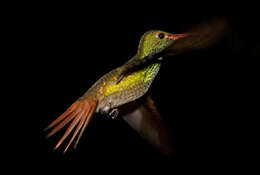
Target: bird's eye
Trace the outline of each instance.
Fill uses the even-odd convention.
[[[163,39],[165,37],[164,33],[159,33],[158,36],[158,38]]]

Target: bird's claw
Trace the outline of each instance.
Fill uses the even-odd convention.
[[[116,108],[112,109],[112,110],[109,114],[109,115],[112,119],[116,119],[119,113],[119,110]]]

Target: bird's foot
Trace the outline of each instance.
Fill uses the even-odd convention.
[[[112,109],[110,113],[109,112],[109,116],[113,119],[116,119],[119,113],[119,110],[117,108],[113,108],[115,109]]]

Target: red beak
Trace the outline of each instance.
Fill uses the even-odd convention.
[[[166,39],[175,40],[177,40],[181,38],[187,37],[189,34],[169,34],[171,35],[166,35]]]

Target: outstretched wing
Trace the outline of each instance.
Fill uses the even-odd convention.
[[[146,100],[140,104],[138,103],[133,104],[133,102],[126,107],[131,110],[126,113],[123,115],[123,119],[145,139],[154,146],[162,153],[169,156],[175,155],[175,152],[173,142],[173,138],[170,134],[165,123],[162,119],[153,101],[149,95]],[[129,108],[129,105],[131,105],[131,107]]]
[[[181,38],[181,39],[175,41],[171,46],[164,50],[162,54],[165,55],[174,55],[184,53],[189,51],[196,50],[208,47],[213,44],[215,43],[222,38],[227,33],[229,29],[227,20],[223,17],[216,17],[210,20],[206,21],[205,21],[196,26],[192,27],[186,31],[184,32],[190,35],[188,35],[188,37]]]
[[[228,24],[227,20],[223,17],[216,17],[212,19],[204,22],[203,22],[198,25],[193,27],[186,31],[183,35],[185,35],[188,37],[182,37],[177,40],[170,46],[161,52],[154,55],[149,55],[141,59],[133,59],[128,62],[124,67],[124,69],[119,76],[117,83],[118,83],[126,76],[132,72],[142,68],[143,66],[148,65],[156,61],[158,61],[157,59],[164,56],[167,56],[179,54],[194,50],[197,50],[203,48],[208,47],[213,44],[224,36],[227,32],[229,28],[228,29]]]

